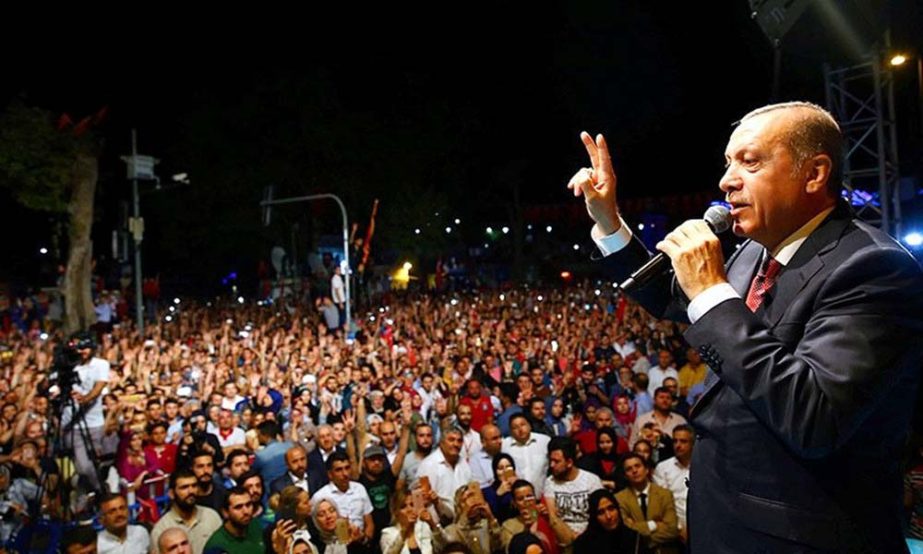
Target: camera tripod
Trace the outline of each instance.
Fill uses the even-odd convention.
[[[45,551],[56,544],[67,524],[80,522],[80,515],[86,515],[97,492],[90,490],[83,498],[83,510],[76,509],[79,498],[74,495],[80,491],[79,482],[75,487],[73,479],[76,472],[75,449],[83,447],[91,460],[99,460],[85,416],[86,406],[81,407],[69,394],[58,402],[53,403],[48,433],[46,451],[38,460],[41,475],[36,492],[27,505],[28,524],[19,530],[15,539],[17,550],[22,552]],[[97,479],[100,484],[102,469],[97,466]],[[70,416],[68,421],[64,422],[65,413]]]

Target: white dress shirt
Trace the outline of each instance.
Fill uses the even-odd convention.
[[[424,475],[428,477],[431,487],[439,497],[442,503],[450,508],[454,515],[454,499],[456,490],[463,485],[467,485],[472,479],[472,473],[469,464],[460,456],[454,467],[447,462],[441,448],[437,448],[420,463],[417,472],[417,479]]]
[[[351,524],[364,530],[364,516],[372,513],[373,507],[365,487],[357,482],[351,480],[346,491],[342,491],[332,482],[323,487],[310,499],[314,505],[324,499],[330,500],[336,506],[340,516],[347,518]]]
[[[678,521],[679,528],[686,528],[686,505],[688,490],[687,484],[690,472],[689,466],[682,466],[674,456],[661,462],[657,465],[653,475],[654,483],[672,492]]]
[[[512,437],[504,437],[502,443],[502,452],[509,454],[514,460],[517,474],[534,485],[537,497],[542,497],[543,489],[548,467],[548,444],[551,438],[546,435],[532,432],[523,445],[519,443]]]
[[[289,470],[288,475],[292,481],[292,486],[298,487],[306,492],[309,492],[309,484],[307,478],[307,474],[301,477],[297,476],[290,471]]]
[[[470,428],[467,433],[464,434],[463,439],[462,457],[470,463],[472,456],[477,452],[481,450],[482,446],[480,436],[481,435]]]
[[[101,531],[98,535],[97,540],[97,550],[99,554],[148,554],[150,547],[150,537],[148,532],[144,527],[137,525],[128,525],[126,532],[126,537],[124,541],[120,539],[106,530]]]
[[[826,218],[833,211],[834,207],[830,207],[817,215],[779,244],[771,254],[783,267],[789,263],[806,239]],[[710,310],[725,300],[741,297],[728,283],[722,283],[708,288],[691,300],[687,309],[690,322],[694,323]],[[633,236],[628,225],[620,218],[621,226],[619,230],[609,235],[604,235],[597,225],[592,226],[591,236],[604,257],[616,252],[627,246]]]
[[[492,464],[494,458],[482,449],[478,449],[471,457],[469,461],[473,479],[477,480],[482,488],[489,486],[494,480]]]

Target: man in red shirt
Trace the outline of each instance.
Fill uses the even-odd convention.
[[[482,386],[480,382],[475,379],[469,379],[466,383],[466,392],[468,393],[459,400],[459,404],[469,406],[472,412],[471,429],[479,433],[481,429],[484,425],[493,421],[494,414],[492,405],[489,396],[482,394]]]

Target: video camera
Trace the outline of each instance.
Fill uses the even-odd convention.
[[[51,395],[53,399],[63,399],[67,397],[75,384],[79,383],[79,376],[74,369],[83,361],[79,350],[96,348],[95,340],[91,333],[75,333],[67,343],[57,345],[54,350],[52,366],[48,376],[48,386],[49,390],[56,388],[60,393],[56,395]]]

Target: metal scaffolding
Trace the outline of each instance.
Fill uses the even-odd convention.
[[[846,68],[833,69],[828,65],[824,66],[827,107],[840,124],[845,138],[844,187],[859,216],[894,236],[901,236],[901,218],[898,155],[893,86],[893,72],[876,48],[874,55],[866,62]]]

